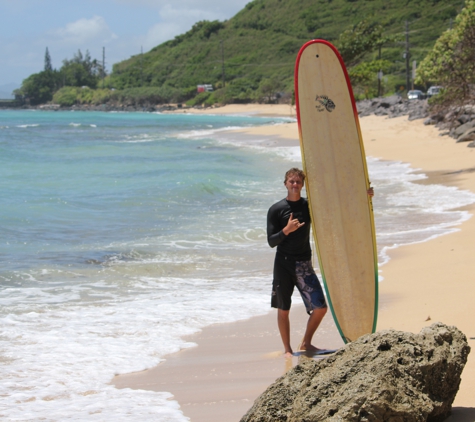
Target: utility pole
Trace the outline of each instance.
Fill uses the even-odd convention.
[[[409,24],[407,20],[405,21],[406,33],[406,49],[405,53],[406,65],[406,92],[408,92],[410,88],[410,75],[409,71],[410,65],[409,59],[410,61],[409,44]]]
[[[378,73],[378,97],[381,97],[381,87],[382,73],[382,69],[380,69]],[[381,60],[381,49],[382,47],[380,43],[379,46],[379,54],[378,59]]]
[[[417,65],[417,64],[416,60],[413,60],[412,65],[412,88],[414,91],[414,81],[416,77]]]
[[[221,51],[222,67],[222,76],[224,95],[224,103],[226,103],[225,96],[225,70],[224,57],[224,53],[223,40],[220,40]]]
[[[143,48],[141,45],[141,49],[140,66],[141,81],[141,85],[143,88]]]
[[[105,47],[103,47],[103,51],[102,66],[102,89],[104,89],[105,70]]]

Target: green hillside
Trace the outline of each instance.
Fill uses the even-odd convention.
[[[452,21],[464,5],[464,0],[253,0],[230,20],[223,22],[198,21],[188,32],[158,46],[146,53],[136,55],[125,61],[115,64],[108,80],[109,86],[132,94],[139,87],[153,87],[157,99],[182,101],[192,98],[196,93],[196,84],[211,84],[215,87],[214,100],[238,102],[262,99],[271,92],[284,92],[290,95],[292,91],[295,58],[302,44],[313,38],[322,38],[330,41],[338,46],[340,34],[365,20],[369,26],[379,24],[383,27],[382,35],[397,37],[381,46],[381,58],[386,61],[385,91],[392,92],[406,82],[406,64],[403,56],[406,46],[405,22],[408,21],[410,61],[420,62],[430,50],[441,33],[450,27]],[[376,59],[379,53],[375,48],[361,57],[367,61]],[[202,101],[210,94],[201,94]],[[378,83],[374,73],[374,84]],[[221,89],[224,83],[226,90]]]

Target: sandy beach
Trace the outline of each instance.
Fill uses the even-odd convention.
[[[254,400],[278,377],[298,362],[298,357],[288,361],[282,357],[282,347],[277,328],[275,310],[266,315],[235,323],[214,325],[186,339],[199,345],[166,357],[166,361],[155,368],[143,372],[118,376],[111,382],[119,388],[132,388],[171,392],[179,403],[184,414],[192,421],[238,421],[251,406]],[[453,414],[447,421],[475,421],[475,320],[473,314],[475,259],[475,218],[471,218],[457,227],[458,231],[426,242],[403,246],[389,251],[390,262],[381,267],[380,306],[377,330],[392,329],[417,333],[424,327],[438,321],[458,327],[467,336],[472,352],[462,375],[462,383],[454,403]],[[405,162],[429,177],[420,182],[442,184],[475,192],[475,151],[464,143],[456,144],[452,138],[439,136],[439,131],[431,126],[424,126],[422,120],[408,121],[406,117],[390,119],[384,117],[370,116],[360,119],[366,154],[379,159]],[[244,136],[273,138],[279,145],[298,145],[297,123],[286,124],[239,130]],[[246,105],[231,105],[210,110],[194,110],[201,113],[259,114],[295,117],[295,110],[287,105],[266,106]],[[329,312],[314,338],[314,344],[321,347],[336,348],[343,345]],[[307,317],[302,306],[294,306],[291,315],[293,345],[300,340]],[[466,209],[473,214],[475,210],[473,205]],[[378,187],[374,185],[376,196]]]

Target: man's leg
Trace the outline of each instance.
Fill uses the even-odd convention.
[[[293,353],[290,343],[290,322],[289,315],[290,311],[286,310],[278,309],[278,326],[283,344],[284,344],[284,353],[286,357],[291,357]]]
[[[327,307],[323,307],[325,308],[320,308],[314,309],[308,320],[306,329],[304,337],[300,346],[300,350],[312,351],[316,351],[320,350],[311,344],[313,336],[321,322],[327,311]]]

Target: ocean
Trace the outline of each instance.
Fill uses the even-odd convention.
[[[148,369],[158,364],[165,355],[193,345],[181,338],[213,323],[235,321],[268,312],[274,251],[266,245],[266,215],[268,207],[286,195],[282,177],[288,168],[301,165],[299,147],[265,147],[262,143],[234,135],[231,129],[288,122],[293,119],[275,117],[140,113],[18,111],[0,110],[0,418],[4,420],[171,421],[187,421],[169,392],[116,389],[110,382],[115,375]],[[387,250],[404,244],[420,242],[454,231],[471,214],[456,209],[475,202],[475,194],[451,187],[414,183],[426,177],[404,163],[384,161],[368,157],[369,176],[375,189],[374,206],[380,265],[388,261]]]

